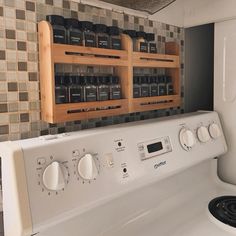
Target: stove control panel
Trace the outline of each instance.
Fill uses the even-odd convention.
[[[170,139],[167,135],[166,137],[159,138],[157,139],[151,140],[144,142],[138,144],[138,148],[141,160],[145,160],[150,158],[159,156],[161,155],[172,151],[172,147],[171,144]]]
[[[2,158],[11,173],[14,173],[14,168],[18,168],[15,172],[19,173],[21,166],[25,177],[20,183],[26,185],[27,190],[34,233],[40,232],[42,225],[54,223],[55,218],[59,220],[70,214],[79,214],[92,206],[97,206],[135,189],[145,186],[204,161],[220,155],[226,152],[227,148],[219,118],[217,112],[199,112],[195,113],[170,117],[163,119],[156,119],[102,128],[69,133],[71,135],[59,135],[42,138],[37,138],[15,142],[20,150],[13,153],[21,153],[23,164],[19,166],[19,159],[6,153],[6,158]],[[7,196],[17,196],[14,191],[14,186],[11,179],[4,175],[4,182],[9,186]],[[2,144],[4,148],[10,144]],[[15,164],[13,160],[18,160]],[[19,204],[23,201],[18,200]]]

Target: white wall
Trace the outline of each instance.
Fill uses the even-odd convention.
[[[171,4],[167,7],[155,14],[150,16],[149,17],[150,20],[153,20],[181,27],[183,27],[184,23],[184,0],[178,0]]]
[[[236,18],[236,0],[177,0],[176,2],[170,5],[166,8],[157,13],[150,17],[154,20],[157,20],[166,23],[184,27],[190,27],[209,23],[218,22],[231,19]]]

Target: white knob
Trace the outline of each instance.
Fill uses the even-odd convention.
[[[206,143],[207,142],[210,140],[210,135],[207,128],[204,126],[202,126],[198,128],[197,131],[197,136],[200,142]]]
[[[78,172],[81,177],[86,180],[91,180],[96,178],[98,174],[98,170],[96,164],[92,155],[91,154],[87,154],[81,158],[78,164]]]
[[[43,182],[45,186],[48,190],[57,191],[61,190],[65,187],[66,183],[66,178],[68,175],[66,168],[61,164],[59,162],[55,161],[56,162],[52,162],[49,166],[47,166],[43,174]]]
[[[209,126],[209,131],[212,138],[215,139],[219,138],[221,136],[221,132],[220,127],[216,124],[214,123]]]
[[[194,146],[196,142],[193,132],[191,130],[184,128],[180,130],[179,136],[180,142],[183,148],[188,151]]]

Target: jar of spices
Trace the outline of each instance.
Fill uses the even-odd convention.
[[[115,26],[108,26],[107,28],[107,32],[110,38],[109,39],[110,48],[112,49],[121,50],[122,48],[121,41],[121,37],[119,28]]]
[[[109,79],[109,83],[110,95],[110,99],[113,100],[121,99],[121,87],[120,83],[119,78],[118,76],[111,76],[107,79]]]
[[[148,53],[148,42],[146,40],[146,33],[142,31],[138,31],[136,34],[137,39],[136,42],[136,51],[138,51]]]
[[[96,36],[94,32],[93,31],[93,23],[88,21],[79,21],[79,28],[83,33],[83,45],[87,47],[96,47]]]
[[[163,75],[159,75],[158,78],[158,96],[162,96],[166,95],[166,89],[165,76]]]
[[[103,24],[94,24],[93,26],[93,30],[96,34],[96,41],[97,45],[95,45],[99,48],[106,48],[106,49],[110,48],[109,41],[109,37],[107,33],[107,26]]]
[[[133,79],[133,98],[137,98],[141,97],[141,88],[140,81],[141,83],[140,78],[139,76],[138,76],[134,76]]]
[[[108,81],[106,76],[99,76],[101,77],[97,77],[97,97],[99,101],[104,101],[109,99],[109,88]]]
[[[151,33],[146,33],[146,41],[148,42],[149,52],[150,53],[157,53],[157,46],[155,42],[155,34]]]
[[[66,44],[66,30],[65,25],[64,18],[63,16],[55,15],[48,15],[47,14],[46,19],[52,26],[53,34],[53,42],[56,43],[62,44]]]
[[[68,103],[69,99],[68,101],[68,95],[67,88],[66,84],[65,77],[64,75],[56,75],[55,78],[55,103],[57,104],[61,104]]]
[[[83,100],[83,88],[82,86],[83,82],[81,77],[77,75],[71,75],[69,79],[68,89],[69,99],[70,103],[75,103],[82,102]]]
[[[141,97],[148,97],[150,93],[149,82],[149,78],[148,76],[145,76],[141,77]]]
[[[68,18],[66,19],[65,20],[65,25],[67,29],[67,43],[71,45],[77,45],[82,46],[83,44],[83,34],[81,30],[79,28],[79,21],[76,19],[72,18]]]
[[[84,79],[84,88],[83,86],[84,94],[84,101],[87,102],[96,101],[97,99],[97,88],[96,84],[97,84],[96,80],[97,80],[95,76],[85,76]]]
[[[166,76],[165,78],[166,82],[165,80],[166,84],[166,89],[167,95],[173,95],[174,93],[174,89],[171,76]]]
[[[156,96],[158,95],[158,91],[157,78],[156,76],[150,76],[149,82],[151,83],[149,83],[150,89],[150,96]]]

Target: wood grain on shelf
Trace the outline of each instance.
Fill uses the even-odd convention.
[[[130,100],[133,96],[133,80],[129,78],[133,78],[133,74],[132,57],[132,53],[133,45],[128,35],[124,34],[121,35],[122,41],[122,45],[123,49],[127,51],[128,55],[127,67],[116,67],[115,70],[116,76],[117,74],[120,78],[122,91],[122,97],[128,99],[127,104],[128,102],[128,107],[129,109],[131,105]]]
[[[140,112],[145,111],[162,109],[181,106],[181,99],[179,95],[169,95],[171,96],[167,96],[153,97],[152,99],[148,98],[138,98],[133,99],[132,106],[132,112]],[[154,99],[155,98],[157,99]]]
[[[52,58],[53,58],[53,53],[52,46],[51,46],[53,42],[52,30],[51,25],[50,25],[45,21],[43,21],[39,23],[39,29],[38,27],[39,35],[39,50],[40,72],[40,80],[41,102],[41,112],[42,120],[48,121],[49,120],[53,120],[54,109],[55,99],[55,95],[54,86],[55,88],[54,79],[54,66]]]
[[[74,64],[89,65],[110,66],[127,66],[127,52],[122,50],[115,50],[107,49],[95,48],[78,46],[66,45],[57,44],[53,44],[53,59],[54,63],[61,63]]]
[[[122,99],[118,100],[101,101],[91,102],[85,102],[70,104],[60,104],[56,105],[55,115],[54,122],[62,122],[66,120],[67,121],[72,121],[76,119],[81,120],[94,118],[108,116],[112,116],[120,114],[124,114],[127,113],[127,99]],[[112,109],[105,109],[108,107],[115,107]]]
[[[179,67],[179,56],[174,55],[156,54],[147,53],[137,52],[133,52],[133,66],[136,67],[140,67],[153,68],[157,67],[164,68],[175,68]]]

